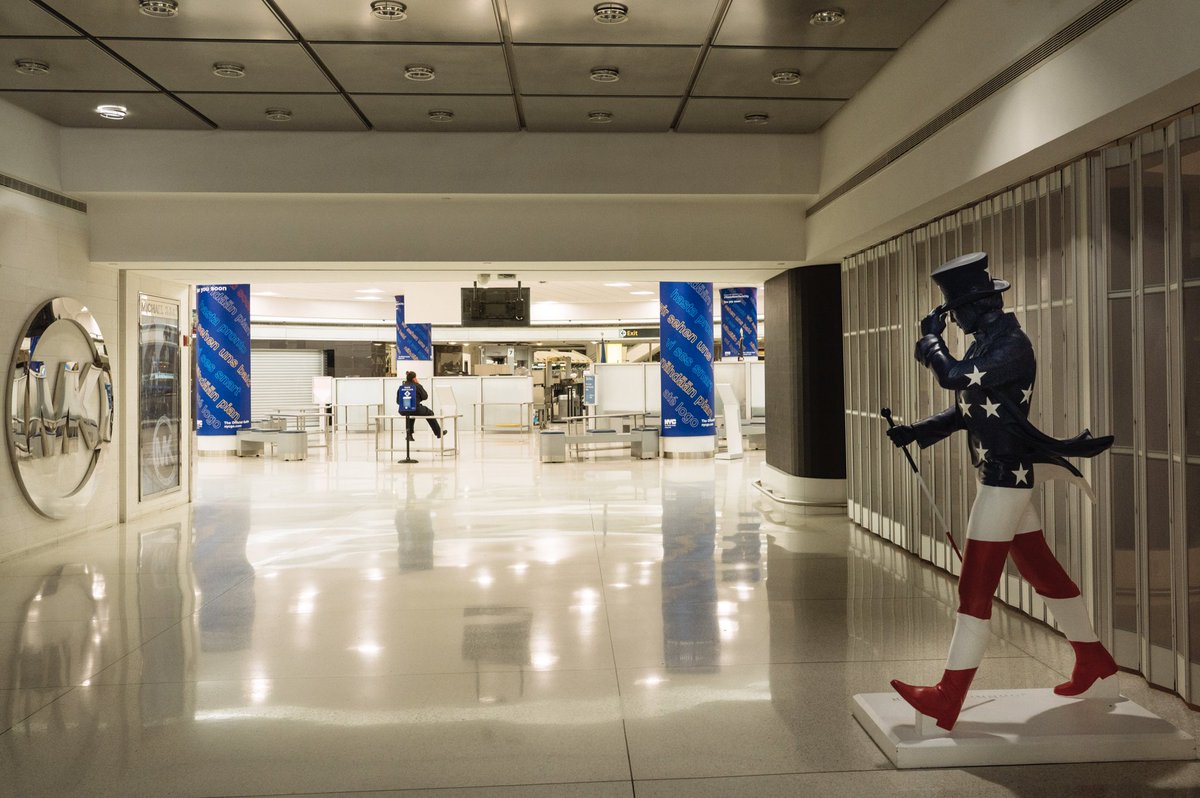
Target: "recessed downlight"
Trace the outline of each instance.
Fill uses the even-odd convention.
[[[610,282],[608,283],[604,283],[604,287],[612,287],[616,288],[625,287],[629,287],[632,285],[627,282]]]
[[[218,62],[213,64],[212,70],[214,75],[224,78],[241,78],[245,76],[246,70],[244,65],[232,62]]]
[[[370,4],[371,14],[379,19],[387,21],[401,21],[407,18],[407,7],[404,3],[391,0],[375,0]]]
[[[443,109],[434,109],[428,111],[427,115],[429,119],[435,122],[451,122],[454,118],[454,114],[452,111]]]
[[[15,61],[15,67],[16,71],[22,74],[33,76],[40,76],[48,74],[50,68],[47,63],[35,60],[27,59],[19,59]]]
[[[745,115],[744,118],[745,123],[753,125],[764,125],[768,123],[769,119],[769,115],[765,113],[751,113]]]
[[[634,296],[649,296],[654,294],[656,292],[650,291],[641,290],[637,291],[631,291],[630,294]]]
[[[175,17],[179,12],[179,6],[177,0],[139,0],[139,12],[145,15],[158,18],[166,18]]]
[[[106,104],[96,107],[95,112],[105,119],[116,120],[122,120],[128,116],[128,110],[126,106],[111,104]]]
[[[603,83],[612,83],[620,80],[620,76],[619,69],[615,67],[595,67],[590,72],[590,80]]]
[[[778,85],[790,86],[798,84],[801,79],[801,74],[799,70],[791,69],[783,69],[772,72],[771,83]]]
[[[809,24],[817,27],[834,26],[840,25],[844,23],[846,19],[846,15],[844,9],[833,7],[821,9],[814,12],[810,17]]]
[[[287,122],[291,120],[293,116],[293,112],[289,109],[283,108],[274,107],[265,109],[265,115],[270,121],[277,122]]]
[[[624,4],[613,2],[603,2],[594,6],[593,11],[595,21],[602,24],[619,24],[628,20],[628,7]]]
[[[435,77],[433,66],[412,64],[404,67],[404,77],[409,80],[420,82],[432,81]]]
[[[605,124],[610,123],[613,119],[613,113],[606,111],[592,111],[587,114],[588,121],[597,124]]]

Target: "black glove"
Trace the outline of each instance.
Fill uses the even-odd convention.
[[[944,331],[946,327],[945,314],[941,312],[941,308],[937,308],[921,320],[920,329],[922,336],[929,335],[941,335]]]
[[[916,439],[916,432],[912,426],[904,425],[897,425],[886,430],[886,434],[892,442],[897,448],[901,448],[915,441]]]

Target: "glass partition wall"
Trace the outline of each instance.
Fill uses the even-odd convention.
[[[977,250],[988,252],[993,275],[1013,283],[1005,298],[1034,343],[1039,365],[1030,420],[1057,438],[1088,429],[1117,437],[1111,453],[1078,464],[1098,492],[1097,505],[1064,481],[1043,484],[1041,512],[1049,545],[1080,585],[1120,663],[1196,704],[1200,699],[1200,117],[1191,116],[1086,158],[861,252],[843,262],[849,503],[851,517],[862,526],[942,568],[957,572],[958,565],[902,454],[888,444],[879,410],[890,406],[898,423],[907,423],[948,407],[952,399],[911,356],[920,318],[941,300],[929,272],[951,257]],[[961,542],[976,485],[963,438],[957,437],[913,455],[947,522]],[[997,593],[1002,600],[1042,620],[1047,616],[1041,602],[1011,565]],[[967,343],[952,324],[946,335],[951,348],[961,354]]]

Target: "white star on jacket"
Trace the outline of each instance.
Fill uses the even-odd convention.
[[[969,381],[969,385],[981,386],[981,381],[987,372],[983,372],[979,370],[977,365],[973,367],[973,372],[967,374]]]
[[[997,402],[985,401],[982,405],[986,412],[985,418],[988,417],[999,417],[998,410],[1000,406]]]
[[[1030,403],[1033,390],[1033,386],[1032,384],[1026,389],[1021,389],[1023,396],[1021,402],[1026,404]]]
[[[1015,478],[1015,484],[1028,484],[1027,478],[1029,471],[1022,466],[1024,465],[1019,465],[1017,469],[1011,472]]]
[[[959,403],[961,414],[965,417],[971,416],[971,409],[972,405],[964,401]]]
[[[987,457],[988,450],[984,448],[980,445],[975,447],[978,457],[981,462],[986,461]]]

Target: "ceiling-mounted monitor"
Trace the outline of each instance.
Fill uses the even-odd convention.
[[[485,288],[477,287],[465,287],[461,289],[462,325],[466,327],[485,327],[530,326],[530,289],[518,286]]]

